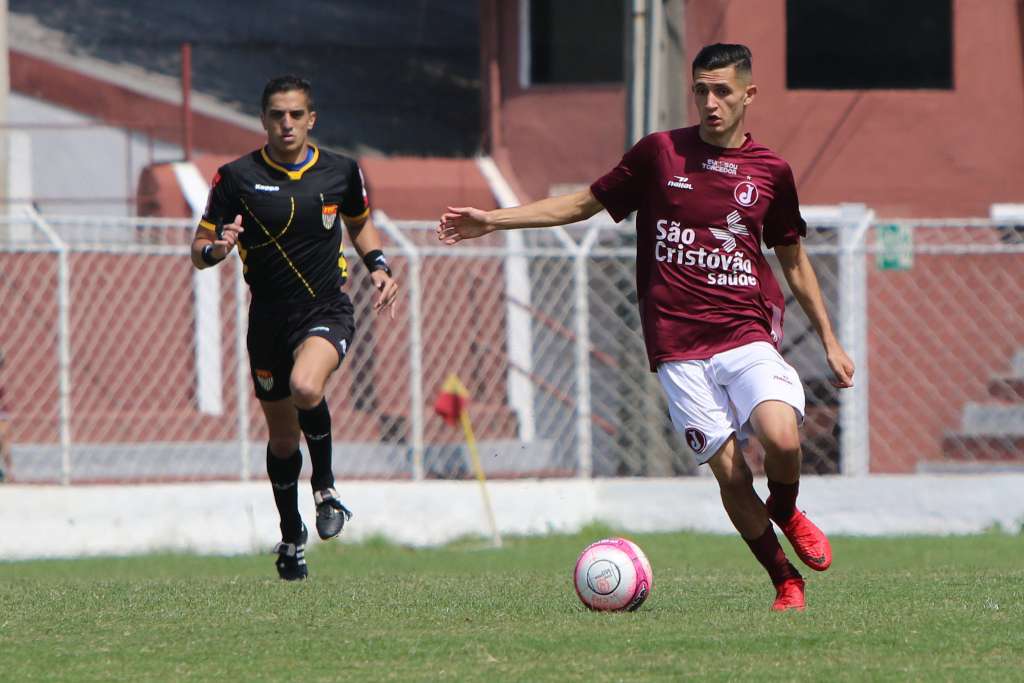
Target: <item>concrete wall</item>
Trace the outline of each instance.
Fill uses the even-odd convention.
[[[785,87],[785,0],[704,0],[687,2],[687,40],[691,60],[699,46],[717,41],[746,43],[753,51],[755,80],[761,90],[748,119],[748,127],[757,138],[778,151],[792,164],[803,203],[828,204],[850,201],[866,202],[882,216],[987,216],[990,203],[1024,200],[1024,125],[1024,64],[1022,60],[1020,3],[1010,0],[953,0],[954,90],[794,91]]]
[[[18,93],[11,93],[8,102],[8,133],[23,139],[19,149],[27,150],[27,157],[13,159],[10,174],[13,183],[19,174],[28,174],[11,186],[20,190],[11,195],[16,199],[27,188],[35,199],[39,209],[45,212],[87,215],[135,215],[134,203],[136,182],[143,168],[152,162],[181,158],[181,151],[178,146],[157,140],[143,133],[108,125],[70,109]]]
[[[0,486],[0,532],[6,543],[5,559],[135,554],[157,551],[185,551],[216,554],[266,552],[278,538],[277,519],[270,487],[265,483],[150,486],[41,487]],[[821,477],[804,479],[799,503],[829,535],[968,534],[998,526],[1016,533],[1024,520],[1024,475],[985,476],[875,476],[859,478]],[[503,534],[533,535],[575,531],[596,520],[628,533],[687,530],[735,534],[722,508],[714,480],[708,477],[670,479],[616,479],[491,482],[489,486],[498,527]],[[477,482],[341,482],[338,488],[355,515],[343,534],[343,543],[383,535],[398,543],[416,546],[440,544],[468,534],[489,535]],[[311,522],[314,508],[307,485],[300,485],[300,509]]]

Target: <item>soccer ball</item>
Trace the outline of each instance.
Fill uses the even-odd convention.
[[[583,550],[576,563],[574,571],[574,586],[579,599],[589,608],[598,611],[632,611],[638,609],[653,589],[653,575],[650,563],[644,553],[635,543],[623,538],[611,538],[597,541]]]

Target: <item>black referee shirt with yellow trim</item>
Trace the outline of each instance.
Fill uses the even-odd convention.
[[[288,167],[275,163],[264,147],[223,166],[217,172],[200,225],[220,233],[224,224],[233,222],[236,215],[241,215],[244,232],[240,235],[239,252],[244,264],[245,279],[250,287],[254,303],[293,303],[327,301],[334,299],[347,278],[347,265],[342,252],[342,216],[349,221],[365,218],[369,210],[362,174],[356,160],[311,146],[304,162]]]

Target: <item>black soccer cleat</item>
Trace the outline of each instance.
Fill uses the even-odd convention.
[[[316,505],[316,528],[321,539],[325,540],[336,537],[342,530],[346,521],[352,518],[352,512],[342,504],[338,497],[337,491],[333,488],[328,488],[313,492]]]
[[[302,580],[307,578],[308,574],[307,564],[304,556],[305,544],[308,539],[307,527],[303,523],[300,539],[295,543],[279,542],[274,548],[273,552],[279,555],[275,564],[280,578],[287,581]]]

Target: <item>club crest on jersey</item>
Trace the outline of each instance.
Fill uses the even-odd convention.
[[[272,390],[274,383],[273,375],[271,371],[258,369],[255,372],[257,381],[262,388],[266,391]]]
[[[757,202],[758,198],[758,191],[754,183],[747,181],[741,181],[736,186],[734,190],[734,198],[741,206],[748,207]]]
[[[325,230],[331,230],[336,221],[338,210],[338,204],[324,204],[322,207],[322,223]]]

